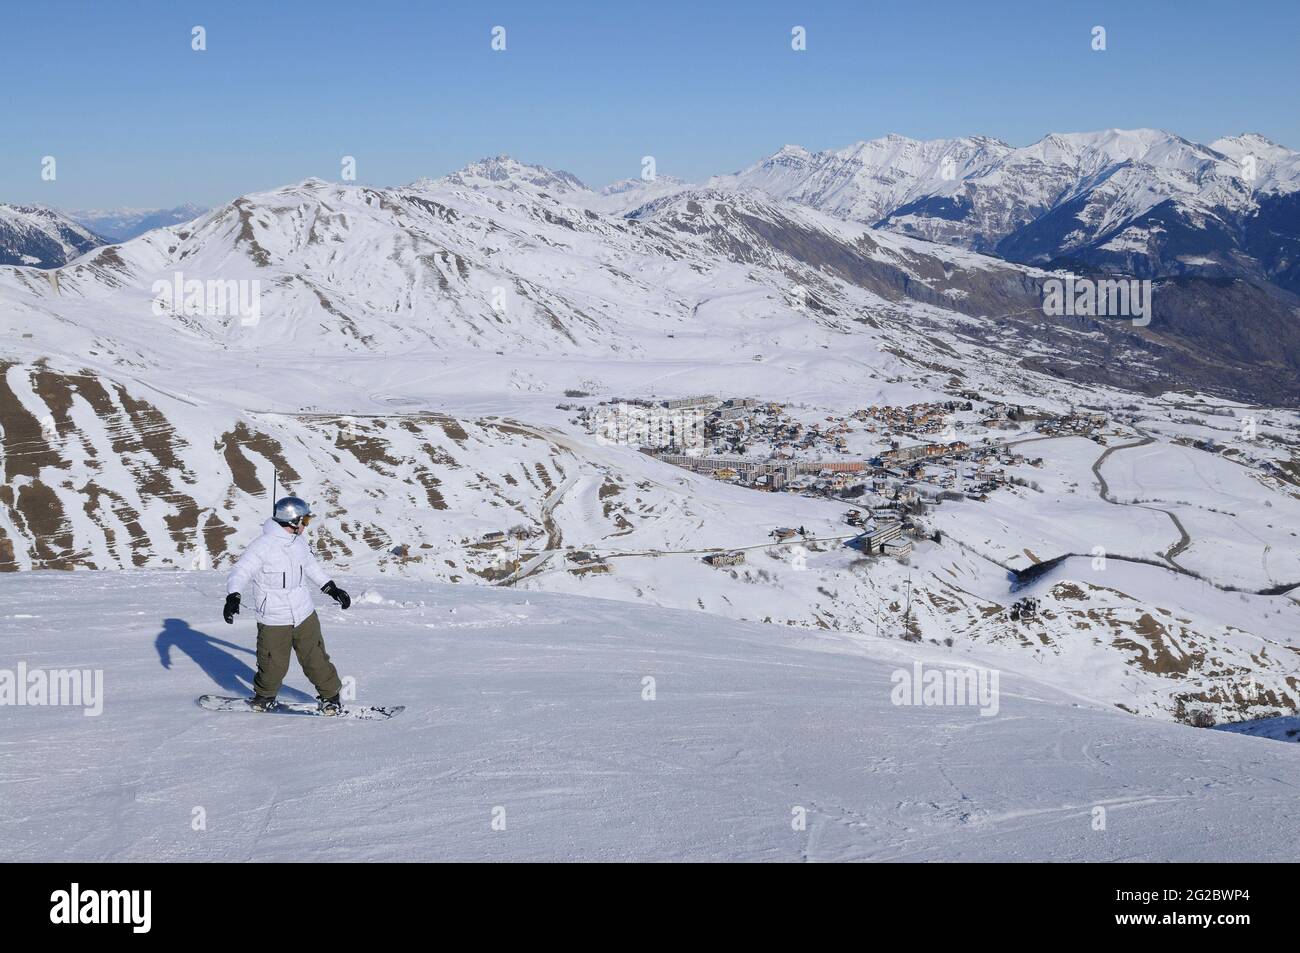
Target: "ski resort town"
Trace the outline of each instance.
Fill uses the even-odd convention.
[[[947,401],[895,406],[867,406],[846,415],[809,419],[804,409],[749,397],[692,396],[661,400],[611,398],[595,404],[563,404],[560,409],[577,412],[576,422],[605,442],[635,446],[665,463],[758,491],[795,493],[847,502],[846,522],[862,531],[852,544],[869,554],[906,557],[912,548],[902,535],[929,536],[921,518],[929,506],[960,500],[982,501],[998,487],[1033,484],[1008,474],[1009,466],[1041,466],[1042,460],[1019,452],[1018,446],[1041,438],[1070,435],[1087,437],[1102,445],[1121,432],[1102,411],[1078,410],[1062,415],[983,398],[978,392],[963,389]],[[727,564],[724,557],[710,557],[713,564]]]

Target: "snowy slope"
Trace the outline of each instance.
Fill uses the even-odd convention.
[[[34,667],[102,669],[105,698],[97,718],[70,707],[3,708],[8,756],[0,762],[0,858],[6,861],[307,860],[1129,860],[1295,860],[1293,800],[1300,769],[1290,744],[1130,717],[1021,676],[1001,674],[995,715],[973,706],[892,705],[895,672],[978,664],[966,652],[837,636],[580,598],[342,576],[357,600],[353,610],[322,609],[325,636],[342,675],[356,679],[359,701],[407,704],[406,713],[384,724],[202,712],[193,701],[201,693],[246,691],[254,629],[244,616],[229,628],[219,621],[221,579],[210,573],[38,573],[0,577],[0,637],[7,659]],[[285,697],[310,689],[294,665]],[[646,677],[654,679],[654,700],[642,700]]]

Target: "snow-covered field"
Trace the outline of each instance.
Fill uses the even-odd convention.
[[[716,616],[563,595],[341,576],[357,600],[352,610],[321,609],[327,643],[342,675],[356,679],[358,701],[408,706],[398,719],[381,723],[203,712],[193,702],[203,692],[246,692],[252,673],[253,624],[245,616],[229,627],[220,622],[220,574],[147,571],[0,575],[0,644],[7,665],[103,670],[103,713],[89,718],[76,707],[0,707],[0,860],[314,860],[553,859],[850,860],[1297,860],[1293,837],[1300,768],[1295,745],[1136,717],[1022,675],[1001,672],[995,707],[892,705],[895,672],[976,664],[966,651],[725,620]],[[294,664],[285,691],[311,691]]]
[[[1253,471],[1233,461],[1186,446],[1160,443],[1128,450],[1107,462],[1104,473],[1117,500],[1148,504],[1175,512],[1185,527],[1192,543],[1178,558],[1179,563],[1228,583],[1245,587],[1266,587],[1300,579],[1300,500],[1287,494],[1262,492],[1261,484]]]
[[[1083,437],[1067,437],[1043,440],[1029,440],[1016,448],[1029,459],[1043,459],[1042,467],[1024,465],[1010,469],[1010,473],[1039,487],[996,492],[984,502],[964,502],[937,507],[931,522],[996,559],[1019,568],[1067,553],[1089,553],[1099,545],[1109,553],[1149,557],[1173,544],[1179,537],[1167,518],[1158,512],[1109,504],[1101,498],[1090,468],[1106,449]]]

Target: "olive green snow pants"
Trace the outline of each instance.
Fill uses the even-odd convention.
[[[304,672],[322,698],[329,698],[339,694],[341,687],[340,678],[325,649],[317,614],[313,612],[309,617],[297,626],[274,626],[258,623],[257,652],[258,667],[254,683],[254,692],[259,696],[275,698],[289,669],[291,649],[295,653]]]

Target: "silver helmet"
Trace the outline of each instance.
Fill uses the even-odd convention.
[[[297,527],[310,521],[312,514],[309,505],[302,499],[292,496],[288,496],[277,501],[274,506],[273,519],[282,526],[290,526]]]

